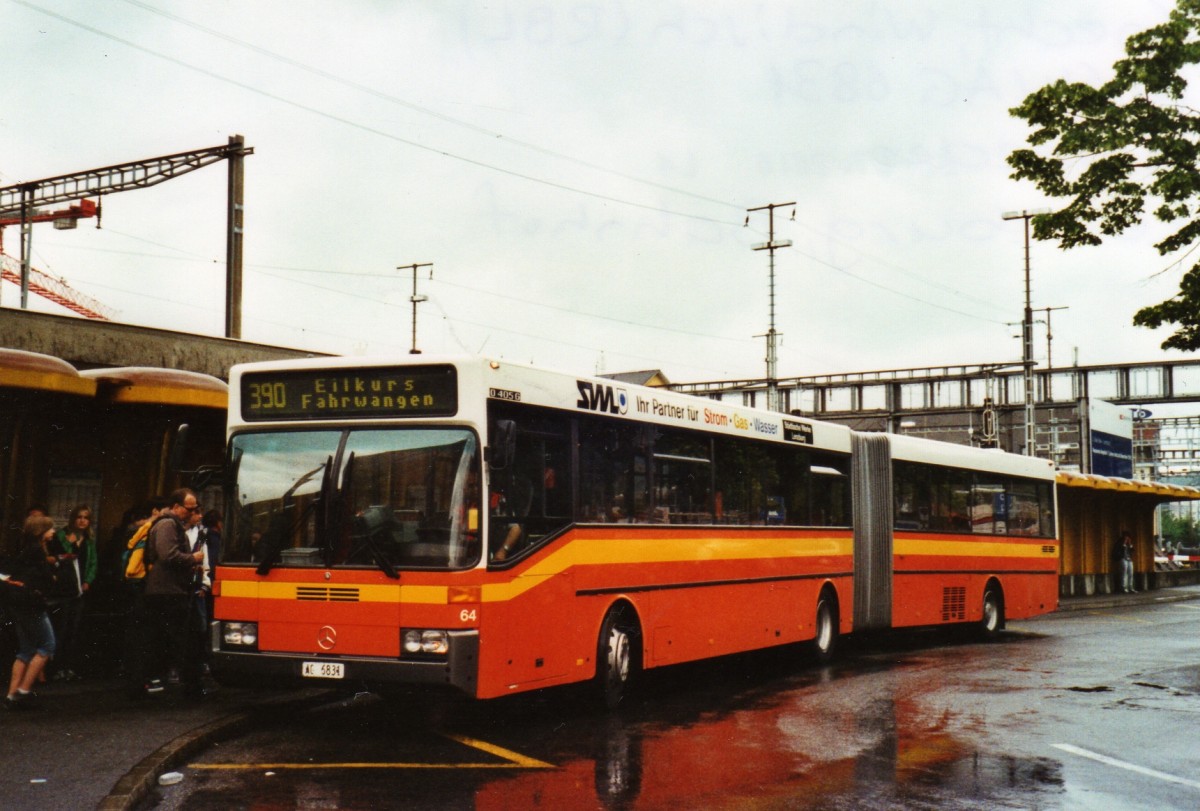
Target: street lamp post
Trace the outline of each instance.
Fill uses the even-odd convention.
[[[1029,210],[1004,212],[1001,217],[1005,220],[1020,219],[1024,221],[1024,312],[1022,324],[1022,361],[1024,372],[1024,428],[1025,436],[1024,455],[1034,456],[1034,426],[1035,422],[1033,372],[1033,314],[1031,302],[1030,243],[1030,220],[1037,215],[1050,213],[1049,209]]]

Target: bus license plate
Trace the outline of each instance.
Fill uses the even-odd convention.
[[[302,663],[302,676],[312,678],[339,679],[344,678],[344,664],[340,663],[320,662],[311,662],[307,661]]]

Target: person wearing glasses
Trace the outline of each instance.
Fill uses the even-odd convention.
[[[193,697],[204,696],[199,665],[190,643],[190,621],[193,581],[196,571],[202,565],[203,551],[192,552],[186,533],[191,518],[201,510],[194,491],[182,487],[169,495],[170,506],[163,517],[155,523],[148,534],[144,557],[149,570],[145,578],[145,603],[150,629],[150,675],[161,678],[172,665],[177,669],[186,692]]]

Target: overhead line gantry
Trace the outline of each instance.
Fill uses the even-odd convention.
[[[226,145],[201,149],[20,183],[0,189],[0,218],[11,218],[21,223],[21,309],[27,309],[30,285],[32,225],[36,217],[35,207],[153,186],[223,160],[229,161],[227,202],[226,269],[226,304],[225,333],[228,338],[241,338],[242,251],[244,196],[244,157],[253,154],[253,147],[245,147],[243,135],[232,135]]]

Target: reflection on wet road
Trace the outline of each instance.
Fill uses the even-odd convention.
[[[186,769],[187,780],[156,798],[161,808],[196,809],[356,808],[477,809],[553,808],[648,809],[734,808],[841,809],[944,808],[1194,808],[1200,806],[1200,783],[1191,780],[1190,727],[1176,720],[1200,709],[1195,690],[1196,643],[1180,643],[1174,616],[1147,611],[1137,642],[1122,641],[1123,624],[1108,617],[1077,617],[1028,623],[996,644],[977,644],[946,634],[892,637],[854,642],[841,662],[827,669],[795,662],[790,651],[673,669],[650,678],[640,701],[618,716],[603,715],[564,691],[483,704],[449,700],[383,701],[368,695],[330,705],[213,747]],[[1191,655],[1192,666],[1181,665],[1178,655]]]

